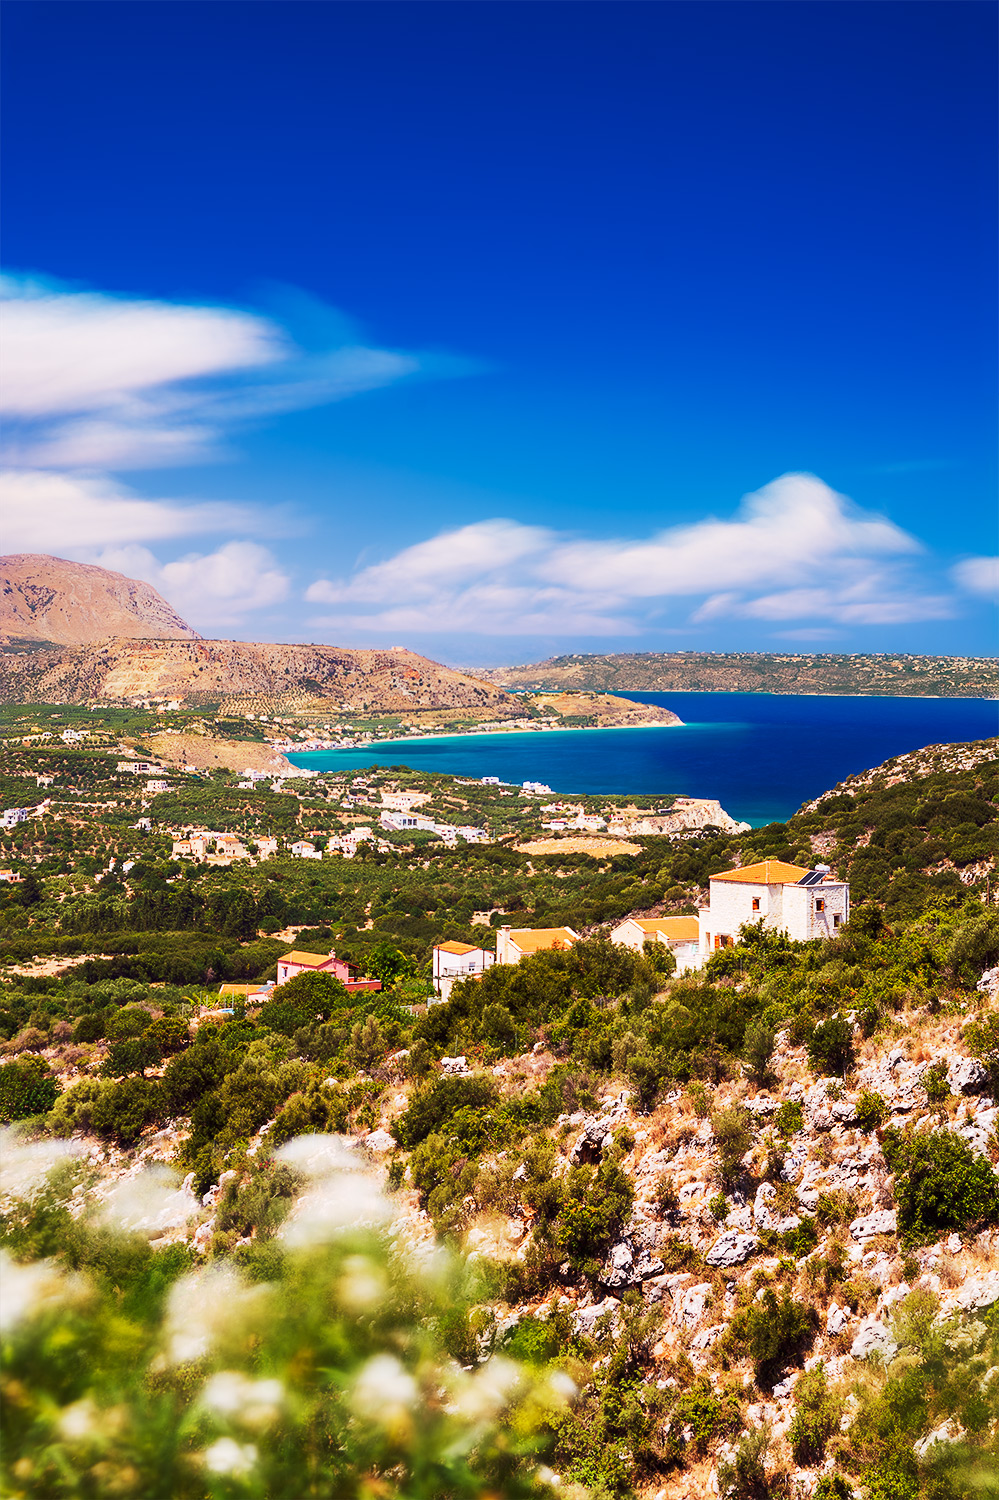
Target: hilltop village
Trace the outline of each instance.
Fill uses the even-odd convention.
[[[4,1279],[21,1290],[9,1363],[16,1417],[7,1446],[19,1494],[46,1493],[65,1454],[98,1494],[112,1463],[119,1494],[187,1493],[186,1443],[152,1461],[150,1391],[170,1402],[172,1428],[272,1470],[283,1451],[307,1452],[327,1336],[397,1387],[406,1340],[419,1336],[430,1386],[490,1413],[505,1436],[489,1459],[499,1492],[625,1500],[980,1498],[999,1466],[999,912],[996,907],[997,743],[928,747],[828,789],[788,821],[753,830],[679,787],[652,798],[567,797],[546,786],[421,774],[398,766],[298,775],[237,718],[184,711],[171,736],[156,709],[21,705],[4,709],[0,909],[0,1116],[6,1127],[0,1213]],[[407,1287],[398,1325],[370,1320],[372,1286]],[[134,1351],[126,1374],[102,1365],[97,1328]],[[222,1402],[252,1388],[252,1407],[197,1405],[210,1368]],[[131,1412],[128,1465],[112,1412]],[[327,1314],[287,1321],[318,1298]],[[229,1365],[210,1365],[209,1332]]]

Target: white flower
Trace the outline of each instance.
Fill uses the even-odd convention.
[[[574,1400],[579,1393],[576,1384],[568,1374],[560,1370],[555,1370],[548,1375],[548,1386],[560,1401],[568,1403]]]
[[[199,1211],[201,1204],[189,1188],[179,1187],[176,1175],[165,1166],[157,1165],[148,1168],[116,1185],[107,1196],[103,1210],[104,1218],[125,1230],[159,1233],[184,1223]]]
[[[351,1311],[363,1312],[378,1305],[384,1299],[386,1292],[385,1279],[379,1268],[366,1256],[351,1256],[345,1259],[343,1273],[337,1286],[338,1298],[342,1305]]]
[[[164,1326],[168,1362],[182,1363],[203,1358],[223,1334],[233,1331],[243,1322],[250,1307],[268,1292],[265,1287],[248,1288],[233,1268],[223,1263],[214,1264],[183,1277],[174,1284],[168,1296]]]
[[[201,1394],[199,1403],[218,1414],[251,1427],[263,1427],[278,1418],[284,1395],[284,1387],[278,1379],[254,1380],[237,1371],[222,1371],[209,1378]]]
[[[219,1439],[201,1454],[201,1459],[211,1473],[236,1477],[246,1476],[257,1461],[258,1451],[255,1445],[238,1443],[232,1438],[225,1437]]]
[[[415,1380],[393,1355],[383,1354],[374,1357],[363,1367],[355,1382],[351,1398],[352,1404],[359,1415],[384,1426],[391,1426],[401,1418],[406,1418],[419,1399],[419,1390]]]
[[[0,1129],[0,1196],[28,1197],[43,1185],[50,1172],[63,1161],[81,1155],[86,1148],[79,1141],[46,1140],[29,1142],[21,1140],[10,1126]]]
[[[58,1420],[58,1428],[62,1436],[70,1442],[81,1441],[94,1432],[97,1424],[98,1412],[92,1398],[88,1396],[63,1409]]]
[[[48,1260],[26,1264],[16,1263],[5,1250],[0,1250],[0,1334],[7,1334],[23,1320],[43,1310],[46,1305],[53,1305],[79,1298],[86,1294],[86,1284],[77,1276],[63,1274],[54,1263]]]
[[[507,1403],[524,1377],[521,1367],[512,1361],[499,1356],[492,1356],[461,1385],[455,1394],[455,1408],[466,1419],[473,1422],[489,1420]]]

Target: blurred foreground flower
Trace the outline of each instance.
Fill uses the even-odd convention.
[[[243,1253],[241,1263],[222,1256],[203,1266],[180,1244],[152,1251],[142,1233],[125,1233],[122,1222],[147,1229],[150,1214],[184,1209],[174,1182],[140,1179],[137,1199],[125,1193],[109,1219],[73,1218],[51,1202],[19,1213],[19,1261],[8,1260],[0,1280],[4,1300],[4,1494],[16,1500],[95,1500],[106,1495],[138,1500],[334,1500],[476,1500],[487,1495],[522,1500],[551,1492],[537,1464],[548,1442],[550,1417],[571,1394],[571,1384],[496,1356],[477,1366],[470,1315],[484,1290],[466,1261],[443,1252],[417,1259],[402,1250],[390,1206],[350,1145],[331,1137],[307,1137],[281,1147],[281,1157],[308,1181],[281,1236]],[[73,1273],[53,1253],[52,1224],[72,1224]]]

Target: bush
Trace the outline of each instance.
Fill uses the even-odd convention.
[[[991,912],[977,917],[960,927],[953,938],[948,955],[948,964],[951,972],[970,985],[974,985],[984,971],[999,964],[999,913]]]
[[[747,1074],[753,1082],[762,1087],[770,1081],[773,1076],[770,1065],[776,1041],[776,1031],[761,1021],[751,1024],[746,1030],[744,1044],[744,1054]]]
[[[138,1077],[131,1077],[108,1085],[93,1102],[91,1115],[93,1128],[99,1135],[113,1139],[123,1146],[134,1146],[145,1126],[160,1117],[164,1102],[163,1088],[159,1082]]]
[[[856,1102],[856,1121],[860,1128],[867,1131],[871,1131],[880,1127],[888,1116],[888,1106],[879,1092],[864,1089]]]
[[[766,1461],[772,1436],[767,1425],[745,1434],[741,1439],[731,1461],[719,1463],[717,1474],[719,1494],[729,1500],[771,1500],[773,1492],[766,1473]]]
[[[946,1063],[938,1062],[931,1065],[924,1070],[921,1081],[927,1096],[927,1100],[930,1105],[940,1105],[950,1096],[951,1090],[948,1082]]]
[[[93,1125],[93,1105],[108,1085],[94,1078],[86,1078],[73,1085],[58,1097],[48,1116],[47,1125],[55,1136],[66,1137],[77,1131],[89,1132]]]
[[[797,1101],[786,1101],[778,1109],[775,1116],[775,1124],[780,1135],[786,1139],[804,1129],[804,1117],[802,1105]]]
[[[789,1436],[795,1460],[800,1466],[816,1467],[824,1458],[826,1444],[838,1427],[841,1411],[840,1405],[832,1396],[828,1387],[824,1365],[802,1375],[795,1386],[796,1409]]]
[[[480,1074],[467,1077],[441,1078],[417,1091],[404,1114],[395,1123],[392,1131],[403,1148],[411,1149],[447,1124],[452,1115],[462,1108],[484,1111],[492,1107],[498,1098],[498,1086],[489,1078]]]
[[[796,1301],[784,1290],[779,1301],[772,1287],[767,1286],[761,1299],[735,1314],[730,1323],[727,1337],[734,1346],[747,1352],[753,1361],[757,1383],[762,1390],[770,1390],[790,1364],[799,1362],[801,1356],[813,1341],[818,1321],[814,1308]]]
[[[811,1067],[817,1074],[843,1076],[854,1063],[853,1030],[849,1021],[842,1017],[833,1017],[816,1025],[808,1041],[808,1054]]]
[[[25,1057],[0,1066],[0,1122],[8,1123],[44,1113],[51,1109],[59,1094],[58,1082],[45,1061],[37,1057]]]
[[[724,1184],[732,1185],[742,1171],[742,1158],[752,1145],[753,1137],[753,1121],[748,1111],[737,1106],[714,1112],[710,1118],[719,1156],[719,1173]]]
[[[896,1174],[895,1193],[898,1209],[899,1232],[906,1244],[928,1244],[950,1230],[962,1231],[999,1222],[999,1183],[988,1160],[976,1154],[962,1137],[950,1130],[940,1130],[924,1135],[912,1135],[893,1128],[886,1131],[882,1148],[891,1170]]]

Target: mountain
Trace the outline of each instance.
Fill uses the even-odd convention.
[[[480,675],[505,687],[544,690],[568,690],[676,692],[753,692],[782,694],[989,697],[999,696],[999,662],[993,658],[875,654],[839,654],[651,652],[602,655],[563,655],[530,665],[483,670]]]
[[[176,699],[191,705],[221,704],[228,711],[254,711],[327,705],[352,712],[391,713],[440,708],[488,709],[495,718],[515,717],[521,710],[518,700],[496,686],[441,665],[402,648],[382,650],[350,650],[333,646],[247,643],[235,641],[114,639],[72,648],[0,653],[0,701],[66,703],[94,701],[131,702],[146,699]]]
[[[197,634],[149,584],[102,568],[45,555],[15,554],[0,558],[0,642],[15,644],[34,642],[79,646],[111,637],[150,639],[178,638],[197,639]]]

